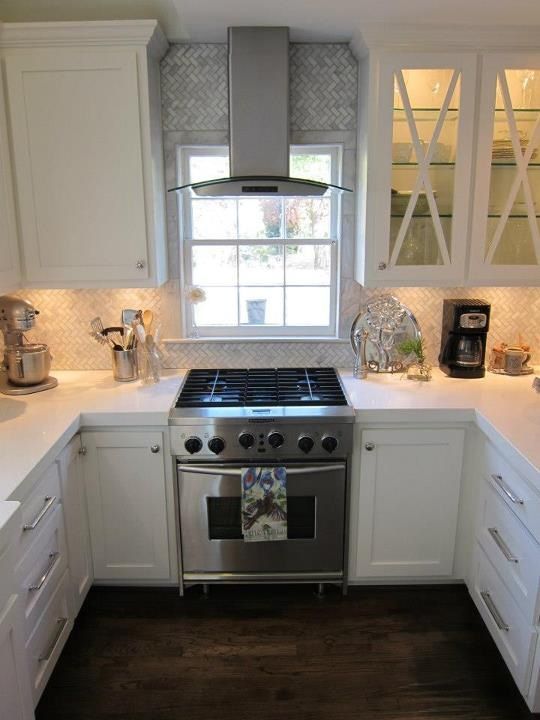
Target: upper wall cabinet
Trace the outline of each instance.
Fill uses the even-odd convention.
[[[360,202],[359,232],[360,240],[357,256],[357,281],[369,286],[412,285],[454,285],[462,282],[465,268],[473,134],[476,57],[471,53],[392,53],[374,51],[361,65],[360,108],[360,192],[365,194],[365,204]]]
[[[496,54],[483,58],[477,149],[477,162],[471,254],[470,281],[480,284],[540,284],[540,278],[540,55]]]
[[[410,26],[372,27],[363,33],[365,44],[361,49],[359,99],[358,240],[356,258],[356,280],[367,286],[540,285],[540,60],[538,31],[534,28],[472,28],[450,29],[431,27],[429,32]]]
[[[155,21],[100,23],[61,23],[4,25],[0,35],[0,46],[5,72],[23,267],[24,285],[36,287],[140,287],[160,285],[166,278],[166,250],[159,82],[159,62],[168,45]]]
[[[20,278],[15,215],[12,190],[12,181],[7,130],[3,89],[0,81],[0,294],[8,292],[18,287]]]

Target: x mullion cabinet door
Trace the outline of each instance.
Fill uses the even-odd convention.
[[[364,242],[358,254],[357,279],[367,286],[429,285],[437,286],[459,284],[464,282],[471,175],[476,67],[475,53],[396,53],[376,52],[370,60],[368,137],[367,156],[367,199],[364,218],[360,217],[360,240]]]
[[[520,285],[540,285],[540,54],[494,54],[483,57],[483,62],[478,133],[475,196],[469,284]]]

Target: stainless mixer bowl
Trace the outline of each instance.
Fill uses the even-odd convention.
[[[5,360],[7,368],[8,379],[12,384],[20,386],[27,386],[39,384],[45,380],[49,375],[51,363],[51,357],[48,346],[44,344],[29,344],[20,346],[7,346],[5,353]]]

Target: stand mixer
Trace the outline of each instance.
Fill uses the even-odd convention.
[[[35,393],[55,387],[58,383],[56,379],[49,376],[51,358],[48,346],[44,344],[33,344],[25,342],[24,332],[34,327],[36,315],[40,313],[30,303],[15,296],[4,295],[0,297],[0,328],[4,337],[4,357],[3,361],[4,369],[0,374],[0,392],[7,395],[14,395]]]

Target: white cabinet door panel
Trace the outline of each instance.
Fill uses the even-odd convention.
[[[33,717],[31,697],[26,665],[23,658],[24,653],[20,615],[18,605],[18,596],[14,594],[0,610],[0,720],[29,720]]]
[[[85,480],[88,503],[95,580],[126,580],[169,579],[171,574],[169,558],[166,486],[162,432],[111,432],[83,433],[82,440],[87,452],[85,459]],[[159,452],[152,452],[152,446],[158,446]]]
[[[79,50],[54,48],[10,56],[5,59],[12,127],[16,177],[26,275],[28,282],[108,280],[120,278],[138,280],[147,276],[148,271],[137,59],[136,50]],[[137,269],[138,260],[143,260],[144,268]]]
[[[356,529],[356,562],[352,575],[359,577],[394,577],[447,576],[452,574],[463,453],[464,431],[459,429],[417,430],[390,429],[386,430],[366,430],[362,434],[358,504],[352,510],[356,515],[352,524]]]
[[[60,472],[69,560],[70,575],[72,584],[74,611],[76,616],[93,582],[93,572],[86,497],[84,487],[83,470],[79,452],[81,445],[79,436],[76,436],[63,451],[58,460],[60,468]]]
[[[14,290],[19,284],[20,277],[15,215],[13,201],[11,168],[10,163],[3,88],[0,77],[0,294]]]

